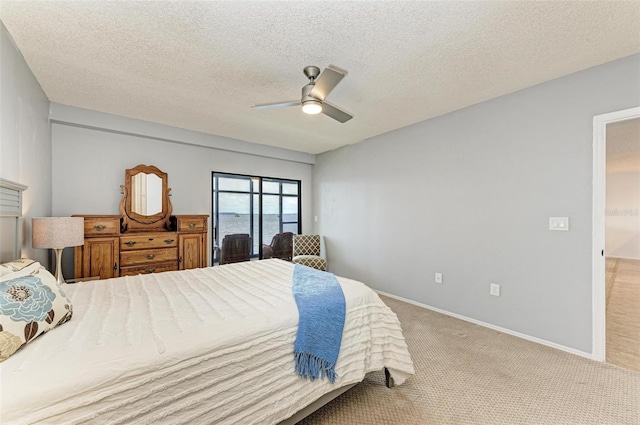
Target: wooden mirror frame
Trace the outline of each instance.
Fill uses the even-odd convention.
[[[171,189],[168,186],[168,175],[157,168],[158,167],[140,164],[133,168],[125,170],[125,184],[120,186],[123,192],[123,196],[120,205],[120,212],[122,216],[122,231],[134,230],[165,230],[169,228],[170,217],[172,212],[172,206],[169,198]],[[141,215],[132,211],[131,187],[132,181],[132,177],[140,173],[153,174],[159,177],[162,181],[162,211],[152,215]]]

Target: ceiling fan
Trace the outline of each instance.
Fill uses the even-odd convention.
[[[309,114],[317,114],[321,112],[326,115],[342,123],[352,119],[352,115],[329,103],[325,99],[328,95],[348,72],[335,66],[329,65],[320,75],[320,69],[315,66],[306,66],[303,71],[305,75],[309,79],[309,83],[302,88],[302,97],[300,101],[293,101],[254,105],[252,108],[257,110],[295,106],[302,105],[302,112]]]

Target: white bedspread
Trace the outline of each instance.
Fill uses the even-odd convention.
[[[293,345],[297,328],[298,312],[291,290],[293,265],[280,260],[263,260],[203,269],[135,276],[65,286],[73,305],[74,315],[71,321],[41,337],[0,365],[0,422],[4,424],[46,423],[147,424],[273,424],[285,419],[326,393],[344,385],[361,381],[366,373],[388,367],[398,385],[414,370],[396,315],[363,283],[338,277],[345,295],[347,311],[341,349],[336,368],[338,378],[333,386],[325,380],[309,382],[294,374]]]

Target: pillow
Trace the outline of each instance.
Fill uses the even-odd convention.
[[[34,263],[18,271],[2,277],[0,281],[0,363],[41,335],[71,319],[73,313],[71,303],[58,285],[54,276],[38,263]]]
[[[2,282],[20,277],[25,276],[39,272],[40,269],[46,270],[40,263],[32,260],[24,259],[19,260],[15,260],[9,263],[5,263],[0,266],[8,265],[5,271],[6,274],[0,274],[0,282]],[[18,264],[22,261],[29,263],[20,265]],[[7,272],[11,268],[16,271]]]
[[[22,258],[20,259],[11,261],[6,263],[0,264],[0,277],[7,275],[14,272],[17,272],[36,262],[30,259]]]

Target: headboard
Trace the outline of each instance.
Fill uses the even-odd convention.
[[[20,257],[21,239],[21,228],[20,219],[22,215],[22,192],[27,189],[27,186],[4,179],[0,178],[0,263],[10,261]]]

